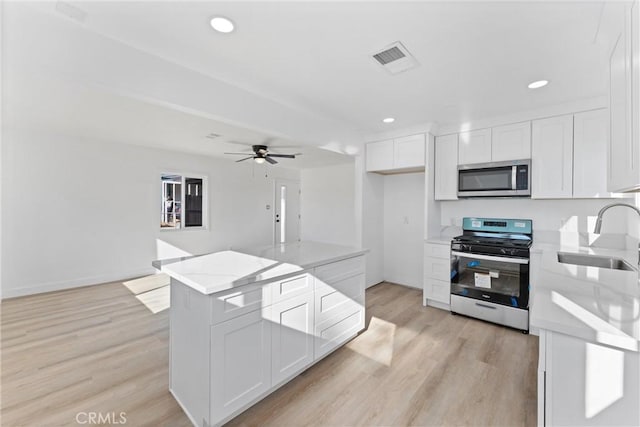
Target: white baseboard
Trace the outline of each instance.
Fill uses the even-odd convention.
[[[101,284],[112,282],[127,280],[133,278],[157,273],[158,271],[152,267],[131,271],[93,276],[76,279],[55,281],[47,283],[24,287],[10,289],[2,289],[2,291],[0,299],[5,299],[56,291]]]
[[[427,300],[427,304],[428,306],[444,310],[449,311],[450,311],[450,305],[436,301],[430,300],[431,299]]]

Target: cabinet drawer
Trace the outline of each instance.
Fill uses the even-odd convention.
[[[434,258],[449,259],[450,257],[450,245],[442,244],[437,244],[425,243],[425,256]]]
[[[304,274],[302,275],[288,278],[271,284],[272,298],[272,303],[274,303],[309,292],[313,292],[313,281],[309,274]]]
[[[316,323],[320,323],[345,310],[352,310],[364,307],[364,275],[361,274],[341,281],[331,285],[323,286],[315,290],[315,318]]]
[[[427,257],[425,260],[425,275],[426,277],[443,281],[450,281],[451,269],[451,264],[449,259]]]
[[[320,282],[326,284],[331,284],[352,276],[365,273],[365,268],[364,255],[355,257],[320,266],[315,268],[314,273],[316,278],[316,282]]]
[[[450,304],[450,282],[438,280],[430,278],[425,278],[424,291],[426,299],[432,300],[446,304]]]
[[[259,285],[249,285],[212,295],[211,302],[211,324],[216,324],[259,309],[267,306],[271,304],[271,284],[263,284]]]
[[[316,322],[315,333],[314,358],[316,360],[322,357],[338,347],[357,333],[364,328],[364,307],[345,310],[326,320],[320,323]]]

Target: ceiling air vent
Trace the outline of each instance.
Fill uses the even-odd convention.
[[[416,67],[419,65],[417,61],[400,42],[396,42],[373,54],[372,57],[389,72],[392,74],[396,74]]]

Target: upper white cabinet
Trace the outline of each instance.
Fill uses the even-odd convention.
[[[465,132],[461,132],[459,135],[458,146],[458,164],[462,165],[478,163],[486,163],[492,161],[491,133],[491,129],[482,129]]]
[[[492,161],[503,161],[523,159],[527,159],[531,158],[531,122],[526,122],[518,123],[502,126],[492,128]]]
[[[524,159],[529,159],[531,156],[531,122],[527,122],[517,123],[485,129],[463,132],[459,133],[459,141],[458,164],[462,165]]]
[[[573,162],[573,114],[539,120],[533,120],[532,125],[532,168],[531,172],[532,182],[531,198],[572,198]]]
[[[373,172],[388,173],[402,171],[413,171],[423,169],[425,165],[425,134],[419,134],[410,136],[393,139],[370,143],[366,144],[366,171]]]
[[[425,167],[425,134],[415,135],[394,139],[394,168],[399,169],[419,167]]]
[[[435,175],[435,200],[457,200],[457,186],[458,174],[457,170],[458,160],[458,134],[452,134],[450,135],[440,136],[435,138],[435,156],[436,160],[434,169]]]
[[[573,169],[573,198],[593,198],[612,197],[607,188],[607,170],[605,160],[607,156],[607,144],[609,133],[609,117],[606,109],[585,112],[574,114],[574,130]]]
[[[393,140],[387,140],[383,141],[375,142],[366,145],[366,171],[376,171],[389,170],[393,169],[394,151],[394,147]]]
[[[611,52],[609,66],[610,76],[610,131],[608,177],[608,190],[613,192],[635,190],[640,189],[640,117],[639,87],[640,81],[640,36],[639,32],[640,20],[640,7],[637,1],[630,5],[620,5],[620,33]]]

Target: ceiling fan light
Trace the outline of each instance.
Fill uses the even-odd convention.
[[[255,157],[254,159],[255,163],[259,164],[263,164],[265,163],[265,159],[262,157]]]

